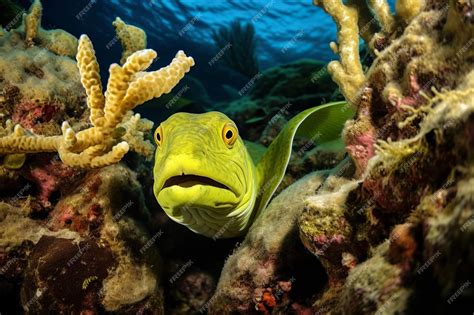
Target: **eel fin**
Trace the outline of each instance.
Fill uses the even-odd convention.
[[[258,181],[257,186],[259,189],[256,202],[254,219],[265,209],[283,178],[290,159],[293,141],[296,136],[306,138],[316,144],[340,141],[343,128],[346,121],[354,116],[355,110],[346,101],[329,103],[308,109],[300,113],[291,119],[267,149],[260,161],[256,166]]]

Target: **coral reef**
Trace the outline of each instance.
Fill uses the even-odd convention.
[[[314,311],[357,314],[361,313],[458,312],[472,305],[472,291],[467,290],[452,297],[472,276],[472,245],[466,243],[474,238],[468,222],[473,215],[472,191],[465,186],[472,179],[472,129],[474,110],[474,71],[472,65],[472,43],[464,34],[472,32],[472,21],[461,18],[465,11],[456,0],[446,6],[443,2],[431,1],[423,2],[397,1],[398,18],[384,23],[383,11],[373,10],[383,25],[379,38],[385,38],[382,45],[378,42],[375,60],[358,92],[345,92],[346,98],[354,100],[358,110],[357,118],[347,123],[344,134],[348,151],[357,168],[358,177],[346,186],[342,186],[337,194],[340,198],[328,198],[322,192],[308,199],[308,204],[300,218],[300,236],[306,247],[321,260],[330,279],[327,291],[313,302]],[[337,73],[331,73],[344,92],[344,83],[339,81]],[[341,60],[354,62],[354,58],[341,54]],[[335,217],[325,226],[326,219],[316,219],[321,216],[325,218]],[[453,261],[463,261],[454,268]],[[388,25],[395,22],[400,29]],[[334,3],[324,0],[325,6]],[[353,24],[351,31],[358,31]],[[465,270],[460,277],[458,270]]]
[[[106,94],[102,89],[97,62],[92,44],[86,35],[79,39],[79,48],[64,54],[51,47],[44,38],[53,34],[41,28],[41,3],[35,0],[21,27],[4,32],[0,38],[0,91],[0,151],[1,155],[0,177],[0,299],[11,303],[1,303],[0,313],[141,313],[164,314],[164,297],[161,277],[164,269],[156,244],[163,233],[159,225],[153,224],[144,197],[146,190],[143,170],[151,167],[141,155],[149,155],[154,147],[146,140],[152,123],[131,112],[135,106],[163,93],[168,93],[192,66],[193,60],[180,51],[170,66],[151,72],[144,72],[156,56],[155,51],[148,49],[133,51],[123,66],[112,64]],[[117,152],[113,147],[118,144],[118,148],[130,147],[135,151],[128,154],[123,163],[105,167],[108,153]],[[59,45],[61,38],[50,39]],[[77,53],[77,63],[70,57]],[[127,163],[138,171],[133,172]]]
[[[24,31],[25,41],[28,46],[34,46],[38,42],[39,46],[44,48],[56,54],[66,56],[72,57],[76,54],[77,48],[77,38],[63,30],[45,30],[41,27],[42,7],[40,0],[35,0],[31,6],[28,14],[24,16],[23,23],[19,30],[20,32]]]
[[[22,304],[25,311],[34,313],[68,311],[72,312],[105,310],[136,309],[143,307],[157,312],[162,306],[162,293],[159,287],[159,259],[156,249],[151,245],[157,237],[150,234],[140,222],[147,221],[149,214],[144,202],[141,187],[132,171],[121,165],[115,165],[96,171],[91,171],[74,185],[75,189],[66,194],[55,204],[54,208],[44,220],[28,219],[28,209],[14,208],[3,203],[1,210],[2,217],[1,228],[2,255],[7,255],[6,262],[19,259],[27,259],[28,264],[23,267],[22,272],[9,279],[21,293]],[[8,268],[8,272],[2,273],[3,280],[9,277],[12,270]],[[122,288],[125,282],[129,284],[126,293]],[[67,290],[64,289],[64,283],[70,283]]]
[[[76,58],[82,83],[87,93],[87,104],[90,109],[90,122],[93,126],[76,133],[66,121],[61,126],[62,136],[48,136],[29,134],[21,125],[9,126],[2,130],[6,135],[0,139],[0,152],[4,154],[10,154],[42,152],[58,152],[61,159],[65,164],[84,168],[105,166],[118,162],[131,149],[146,156],[151,157],[154,147],[149,141],[143,139],[143,134],[152,128],[152,122],[132,113],[132,109],[150,99],[159,97],[164,93],[169,93],[194,63],[193,59],[185,55],[182,51],[178,52],[169,66],[156,71],[144,72],[156,57],[156,52],[149,49],[137,51],[129,56],[123,66],[113,64],[110,68],[110,75],[107,87],[107,96],[103,94],[99,73],[99,68],[91,41],[86,35],[82,35],[80,39]],[[37,0],[33,4],[29,14],[25,17],[27,39],[35,39],[41,15],[41,3]],[[117,25],[119,36],[123,33]],[[120,26],[129,29],[132,26]]]
[[[26,49],[21,33],[16,30],[12,30],[0,38],[0,51],[2,55],[0,62],[0,86],[2,94],[0,100],[1,112],[2,116],[14,116],[14,110],[18,110],[13,104],[24,101],[26,104],[18,109],[24,108],[25,112],[35,105],[41,108],[43,102],[62,103],[67,114],[74,112],[80,112],[82,106],[76,106],[83,98],[83,91],[75,62],[67,57],[60,57],[41,47],[36,46]],[[17,113],[16,117],[23,115]],[[38,117],[42,113],[37,113]],[[22,123],[27,123],[23,119]],[[2,122],[6,121],[2,118]]]
[[[40,27],[42,5],[35,0],[21,27],[0,33],[0,124],[0,154],[0,299],[11,303],[0,305],[1,314],[78,313],[167,314],[205,313],[214,314],[462,314],[473,309],[474,223],[474,40],[473,7],[469,1],[453,0],[396,1],[394,15],[386,1],[316,1],[337,23],[339,43],[330,46],[341,58],[331,63],[326,73],[321,63],[305,60],[263,71],[247,94],[224,109],[240,124],[244,137],[268,146],[291,115],[332,98],[336,82],[345,98],[358,110],[355,118],[347,122],[343,135],[349,158],[334,148],[313,148],[313,144],[299,139],[279,192],[242,240],[217,241],[196,235],[168,220],[159,209],[152,196],[150,165],[144,158],[153,149],[145,140],[151,123],[130,112],[138,104],[169,91],[192,65],[192,60],[180,52],[169,68],[144,73],[157,54],[147,48],[144,33],[117,18],[114,25],[125,49],[121,65],[112,65],[107,90],[104,94],[92,45],[86,36],[79,39],[79,50],[71,37],[59,35],[54,39]],[[365,72],[359,55],[359,35],[364,39],[375,62]],[[311,173],[297,181],[308,170],[338,166],[331,170]],[[123,156],[129,147],[136,151]],[[71,57],[77,54],[77,64]]]
[[[474,80],[472,32],[474,28],[471,17],[473,8],[467,2],[454,0],[448,4],[444,1],[397,1],[395,16],[385,1],[353,1],[345,4],[339,1],[316,1],[332,16],[338,26],[339,45],[331,44],[342,60],[329,64],[329,72],[347,100],[357,107],[357,117],[347,122],[343,134],[348,152],[356,169],[353,179],[341,178],[340,171],[334,171],[316,192],[310,191],[297,202],[292,199],[303,191],[293,192],[301,182],[293,184],[275,198],[261,219],[266,219],[266,227],[258,219],[241,246],[227,261],[215,295],[210,302],[212,314],[229,312],[273,314],[288,313],[337,314],[464,313],[473,307],[473,292],[470,286],[474,261],[472,255],[474,204],[472,185],[473,166]],[[279,230],[291,220],[276,215],[284,210],[295,214],[299,237],[305,248],[318,259],[310,267],[324,270],[326,277],[306,281],[313,286],[303,292],[287,291],[298,283],[297,271],[306,268],[301,264],[287,273],[280,273],[285,268],[276,268],[301,252],[288,254],[300,244],[292,238],[280,238]],[[364,37],[376,59],[366,73],[362,72],[358,49],[359,33]],[[269,258],[266,242],[278,240],[273,247],[286,254],[275,261]],[[363,21],[378,21],[376,30],[369,29]],[[280,198],[286,199],[279,206]]]

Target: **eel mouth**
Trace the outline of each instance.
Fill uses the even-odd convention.
[[[166,180],[162,188],[163,189],[173,186],[179,186],[183,188],[187,188],[192,187],[196,185],[205,185],[227,190],[232,191],[229,187],[211,178],[203,176],[195,175],[191,175],[181,174],[183,175],[173,176]]]

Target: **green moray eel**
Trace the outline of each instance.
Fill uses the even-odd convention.
[[[157,145],[154,168],[154,193],[160,205],[171,219],[186,226],[194,232],[213,238],[225,238],[243,235],[267,205],[283,178],[290,158],[293,140],[295,136],[308,138],[316,143],[325,143],[335,141],[341,142],[341,132],[345,121],[354,115],[354,110],[343,101],[323,105],[303,111],[288,122],[277,137],[263,154],[254,154],[261,151],[253,145],[247,144],[240,138],[236,124],[221,112],[210,112],[202,114],[176,113],[163,122],[155,131],[155,141]]]

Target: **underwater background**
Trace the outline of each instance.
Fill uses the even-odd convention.
[[[65,7],[63,1],[48,1],[43,4],[45,8],[43,22],[47,28],[62,28],[77,36],[84,33],[89,35],[95,44],[97,55],[106,65],[119,60],[121,52],[120,43],[115,40],[111,22],[117,16],[145,30],[148,38],[148,46],[158,51],[161,65],[173,58],[177,50],[183,50],[192,53],[197,65],[193,70],[193,76],[202,81],[206,88],[217,96],[223,96],[216,90],[222,90],[222,85],[226,84],[238,87],[247,81],[219,63],[214,66],[209,66],[209,62],[222,47],[216,47],[212,34],[223,27],[227,28],[235,21],[245,24],[249,23],[255,28],[255,53],[261,70],[298,59],[307,58],[328,62],[335,56],[327,48],[328,43],[336,38],[336,31],[332,24],[331,18],[314,6],[310,6],[304,1],[252,1],[248,3],[237,1],[94,1],[87,12],[80,14],[89,1],[73,1]]]
[[[469,0],[357,0],[351,1],[311,0],[168,0],[79,0],[0,0],[0,211],[0,314],[465,314],[474,312],[474,6]],[[249,218],[250,227],[237,236],[228,232],[234,227],[226,223],[210,238],[173,221],[159,205],[154,187],[161,175],[156,164],[175,163],[153,158],[161,143],[160,123],[179,112],[202,113],[220,111],[233,120],[256,166],[267,166],[257,176],[256,199],[266,194],[267,183],[259,181],[282,171],[282,179],[260,215]],[[311,129],[311,136],[289,132],[305,109],[314,112],[301,129]],[[214,166],[218,173],[231,179],[232,173],[225,162]],[[141,67],[138,62],[123,71],[126,57],[141,56]],[[150,51],[136,54],[146,47],[157,52],[156,60]],[[334,111],[318,111],[330,102]],[[194,129],[190,124],[188,139],[195,139]],[[331,130],[337,135],[335,140],[325,136]],[[270,157],[261,164],[263,151]]]
[[[95,44],[95,50],[100,61],[106,65],[120,60],[121,47],[111,25],[116,16],[145,30],[147,34],[148,47],[157,50],[159,58],[152,67],[161,67],[174,57],[176,51],[181,50],[191,53],[197,63],[189,77],[196,78],[201,86],[193,88],[183,93],[181,103],[194,98],[195,106],[189,106],[185,109],[180,106],[173,106],[170,110],[157,112],[150,108],[143,107],[138,110],[153,120],[161,120],[178,111],[202,112],[209,108],[219,110],[226,104],[215,103],[239,98],[237,93],[256,72],[300,59],[309,59],[326,62],[335,57],[327,47],[329,42],[336,39],[336,31],[332,24],[331,18],[316,7],[302,1],[252,1],[248,3],[236,1],[75,1],[70,3],[65,7],[63,1],[45,1],[43,24],[48,28],[62,28],[75,35],[88,34]],[[241,58],[255,58],[255,69],[250,69],[245,74],[229,66],[220,58],[214,58],[221,50],[225,53],[229,39],[224,38],[218,43],[212,36],[222,28],[230,30],[234,21],[241,24],[243,36],[249,36],[253,46],[250,51],[246,52],[247,47],[244,38],[235,40],[234,47]],[[102,79],[107,77],[107,67],[102,67],[101,72]],[[178,92],[185,86],[186,82],[175,88]],[[253,29],[248,33],[244,32],[247,26]],[[319,88],[314,84],[315,91]]]

